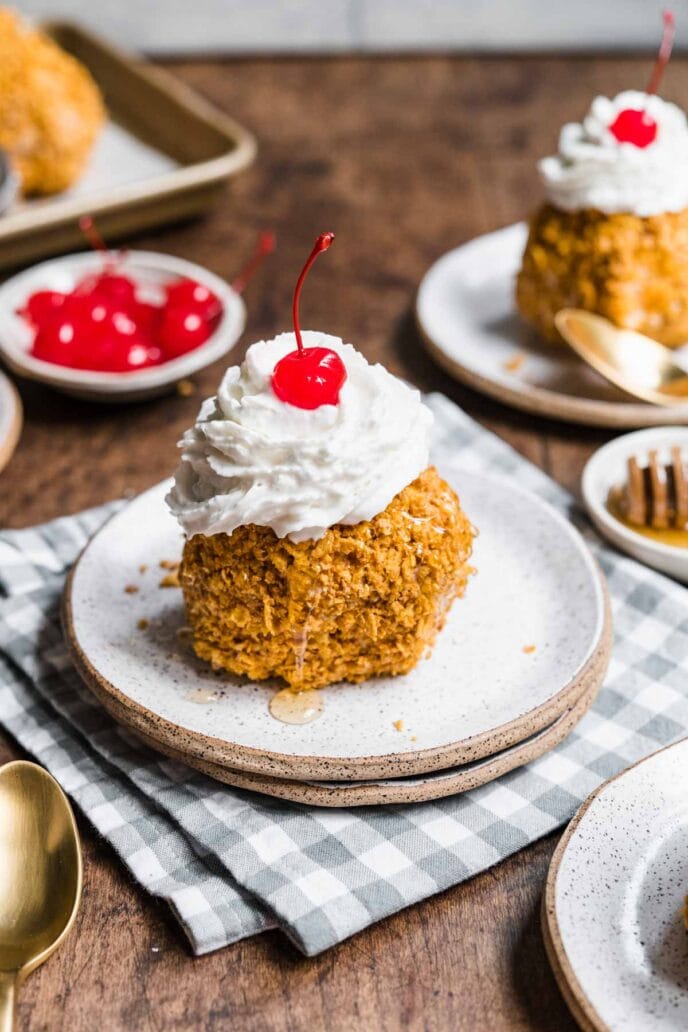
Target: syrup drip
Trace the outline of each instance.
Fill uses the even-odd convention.
[[[200,704],[214,703],[219,701],[222,697],[222,691],[217,689],[210,689],[203,687],[198,687],[189,691],[186,696],[187,701]]]
[[[324,706],[322,697],[318,691],[311,689],[298,692],[286,687],[280,691],[269,701],[269,712],[274,718],[284,723],[294,725],[303,725],[311,723],[320,718],[323,712]]]

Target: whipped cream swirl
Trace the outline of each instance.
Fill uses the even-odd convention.
[[[545,158],[538,164],[548,199],[554,206],[567,211],[594,209],[607,214],[630,213],[645,217],[688,208],[688,124],[684,112],[674,104],[640,91],[624,91],[612,99],[600,96],[596,97],[583,123],[567,123],[561,130],[558,155]],[[620,143],[609,128],[623,109],[643,110],[657,123],[657,134],[654,141],[642,149],[629,142]]]
[[[374,517],[427,467],[432,416],[418,393],[378,364],[372,365],[350,345],[326,334],[306,330],[302,335],[305,347],[324,346],[339,353],[348,373],[337,404],[306,411],[280,401],[271,388],[271,376],[277,361],[297,347],[294,333],[284,333],[272,340],[252,344],[241,367],[229,367],[215,397],[203,402],[195,425],[187,431],[180,443],[183,458],[167,501],[188,536],[196,534],[232,533],[238,526],[253,524],[272,528],[278,537],[287,537],[296,542],[319,538],[334,524],[355,524]]]

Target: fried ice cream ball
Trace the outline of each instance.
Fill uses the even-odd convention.
[[[21,181],[24,195],[57,193],[70,187],[82,173],[105,118],[105,110],[99,89],[89,73],[79,62],[42,33],[25,26],[17,15],[7,8],[0,8],[0,147],[6,151]]]
[[[359,682],[374,676],[402,674],[411,670],[434,641],[455,598],[462,596],[471,570],[469,563],[475,531],[452,490],[431,466],[394,498],[385,510],[372,519],[352,526],[336,525],[319,540],[296,543],[278,538],[271,529],[252,525],[240,527],[231,534],[195,535],[186,542],[179,574],[197,655],[217,668],[256,680],[279,677],[295,690],[312,689],[340,681]]]
[[[562,343],[553,318],[562,307],[578,307],[605,317],[618,326],[640,332],[670,347],[678,346],[688,341],[688,209],[646,217],[629,214],[606,214],[593,210],[566,212],[546,203],[534,216],[517,282],[516,301],[522,316],[550,342]]]

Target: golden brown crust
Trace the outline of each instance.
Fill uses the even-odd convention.
[[[546,204],[537,211],[532,221],[516,289],[517,305],[522,315],[549,341],[560,344],[561,338],[554,324],[555,313],[563,307],[579,307],[606,317],[618,325],[641,332],[669,346],[678,346],[688,340],[688,209],[649,217],[621,214],[608,215],[592,210],[565,212]]]
[[[0,7],[0,146],[7,151],[18,174],[25,194],[49,194],[65,190],[81,175],[96,138],[105,120],[105,111],[99,90],[89,73],[77,60],[40,32],[27,28],[12,10]]]
[[[195,536],[186,542],[180,576],[196,653],[213,665],[256,680],[279,676],[297,690],[318,687],[341,680],[357,682],[376,675],[408,673],[434,641],[452,603],[465,590],[474,531],[454,492],[430,467],[373,519],[353,526],[334,526],[320,540],[297,543],[277,538],[271,529],[252,525],[239,528],[231,535]]]

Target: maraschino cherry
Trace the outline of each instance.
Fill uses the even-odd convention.
[[[223,306],[217,295],[206,286],[188,278],[177,280],[166,287],[164,303],[158,304],[139,298],[137,282],[117,270],[123,252],[114,255],[108,251],[91,218],[80,219],[80,227],[95,249],[104,255],[103,269],[80,280],[69,294],[43,289],[31,295],[19,313],[34,329],[34,337],[31,352],[36,358],[64,366],[108,372],[130,372],[174,359],[200,346],[211,336],[222,316]],[[274,233],[263,233],[250,261],[232,285],[240,293],[263,259],[275,246]]]
[[[628,108],[621,111],[609,128],[618,141],[622,143],[630,143],[641,149],[650,145],[656,139],[658,128],[656,121],[645,110]],[[664,28],[658,56],[654,67],[652,76],[646,92],[648,96],[654,95],[658,89],[671,54],[675,32],[675,20],[672,12],[666,10],[663,14]]]
[[[347,375],[345,367],[339,355],[333,350],[323,347],[303,348],[299,319],[299,303],[302,286],[308,272],[318,255],[329,248],[334,239],[334,233],[328,232],[320,235],[299,276],[294,293],[292,312],[297,349],[283,357],[276,365],[272,377],[272,389],[279,399],[298,408],[312,410],[324,405],[336,405],[339,401],[339,394]]]
[[[91,244],[93,248],[104,256],[104,270],[93,280],[90,276],[78,286],[85,292],[93,292],[125,309],[136,303],[136,285],[129,277],[116,273],[117,260],[107,248],[95,225],[94,221],[91,216],[83,216],[79,221],[79,227]]]

